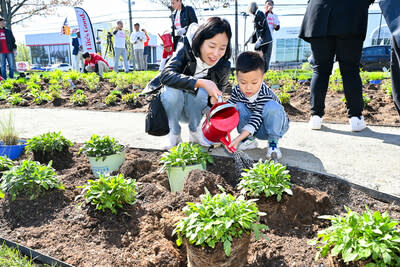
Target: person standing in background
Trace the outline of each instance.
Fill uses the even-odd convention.
[[[150,40],[150,38],[146,30],[144,29],[141,30],[144,32],[144,33],[146,37],[146,41],[144,43],[144,70],[147,70],[148,68],[148,58],[151,52],[151,48],[148,45],[148,44]]]
[[[367,127],[362,114],[363,109],[362,86],[360,75],[360,62],[362,51],[363,43],[366,36],[369,6],[375,0],[337,0],[333,1],[329,0],[311,0],[308,4],[300,31],[299,37],[310,43],[313,57],[313,75],[310,88],[311,116],[309,123],[310,128],[314,130],[320,130],[324,113],[326,94],[335,56],[339,64],[340,70],[342,77],[348,115],[350,126],[350,130],[355,132],[361,131]]]
[[[118,73],[119,69],[118,65],[120,57],[122,56],[124,63],[124,68],[126,73],[129,72],[129,66],[127,57],[126,38],[125,32],[123,30],[123,22],[121,21],[117,21],[117,25],[114,31],[113,30],[114,40],[114,48],[115,52],[114,67],[114,71]]]
[[[279,15],[274,14],[272,10],[273,10],[274,4],[273,0],[267,0],[265,3],[265,13],[267,20],[272,39],[273,39],[273,33],[274,31],[278,31],[280,28],[280,22],[278,16]],[[272,51],[273,42],[271,42],[268,46],[265,59],[267,65],[269,70],[269,68]]]
[[[144,42],[146,41],[146,37],[144,33],[145,32],[140,31],[140,27],[139,23],[134,23],[135,32],[132,32],[131,37],[130,35],[130,40],[133,45],[134,54],[134,58],[137,65],[136,70],[144,70]]]
[[[400,1],[396,0],[380,0],[379,4],[388,26],[393,36],[392,40],[391,59],[391,69],[392,89],[392,93],[395,106],[400,116],[400,11]]]
[[[183,38],[186,34],[188,26],[193,23],[198,23],[197,17],[194,9],[190,6],[185,6],[182,4],[182,0],[171,0],[171,5],[174,10],[171,16],[172,24],[172,35],[174,46],[174,51],[176,51],[177,46],[178,42],[183,40]]]
[[[83,49],[79,29],[75,29],[72,31],[72,35],[76,34],[76,37],[72,38],[72,43],[73,49],[72,54],[74,58],[74,60],[73,69],[79,72],[81,72],[81,67],[83,72],[84,64],[82,56]]]
[[[1,70],[1,74],[4,79],[7,79],[7,71],[6,67],[8,61],[9,71],[9,76],[12,80],[14,77],[14,71],[15,67],[14,60],[14,52],[17,48],[16,44],[15,39],[11,30],[5,28],[6,22],[4,18],[0,17],[0,40]]]

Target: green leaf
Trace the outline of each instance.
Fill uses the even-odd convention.
[[[231,242],[228,240],[226,240],[223,245],[224,245],[224,251],[226,255],[227,256],[229,257],[231,253]]]

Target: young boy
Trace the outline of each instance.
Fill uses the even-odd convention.
[[[289,120],[277,96],[267,86],[264,82],[264,59],[256,52],[247,51],[239,55],[236,64],[236,72],[238,84],[233,90],[228,103],[236,104],[238,111],[239,109],[240,119],[237,129],[240,135],[231,141],[230,147],[234,147],[239,150],[244,150],[254,148],[257,146],[255,138],[263,140],[268,140],[269,144],[267,152],[267,159],[280,159],[282,155],[279,149],[278,144],[279,139],[287,132],[289,124]]]

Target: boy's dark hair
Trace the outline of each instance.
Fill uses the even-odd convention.
[[[264,60],[260,55],[258,52],[251,51],[247,51],[242,53],[238,56],[236,63],[236,70],[237,74],[239,72],[246,73],[251,71],[260,70],[264,73],[265,65]]]
[[[196,57],[200,57],[200,48],[204,41],[212,38],[216,35],[221,33],[225,33],[228,38],[228,42],[224,56],[222,58],[228,61],[231,56],[232,51],[231,50],[231,40],[232,34],[230,25],[228,21],[219,17],[210,17],[205,24],[200,25],[195,34],[192,41],[192,49]]]
[[[85,58],[89,58],[90,56],[89,52],[86,52],[82,54],[82,56],[85,60]]]

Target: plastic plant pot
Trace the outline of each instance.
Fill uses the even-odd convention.
[[[18,140],[18,144],[16,145],[3,145],[3,142],[0,142],[0,156],[2,156],[6,155],[9,159],[13,160],[18,159],[24,150],[24,149],[26,145],[26,141],[24,140]]]
[[[96,157],[88,157],[91,167],[93,173],[95,177],[99,177],[100,174],[109,174],[115,171],[119,170],[120,166],[124,163],[126,154],[124,148],[124,150],[118,153],[111,155],[105,157],[105,159],[102,157],[97,160],[96,161]]]
[[[205,170],[205,168],[203,168],[201,164],[194,164],[196,165],[192,165],[186,166],[184,170],[181,166],[177,167],[168,167],[168,169],[167,169],[169,181],[171,192],[178,192],[182,191],[185,179],[191,170],[195,170],[197,169],[201,170]]]
[[[274,84],[270,86],[272,87],[270,88],[275,89],[279,89],[280,88],[280,84]]]
[[[381,80],[370,80],[369,83],[372,84],[380,84],[381,82]]]

